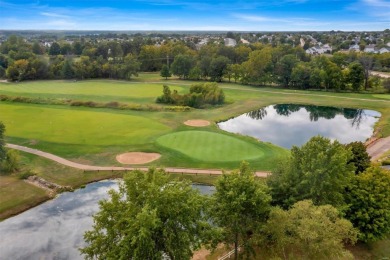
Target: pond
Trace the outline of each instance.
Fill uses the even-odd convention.
[[[91,229],[93,221],[91,216],[98,211],[98,201],[107,197],[107,191],[113,188],[118,189],[118,181],[108,180],[87,185],[86,188],[60,194],[57,198],[44,203],[21,214],[0,222],[0,259],[72,259],[83,259],[77,248],[84,247],[83,235],[85,231]],[[199,189],[202,194],[211,194],[214,190],[214,186],[193,185],[193,187]]]
[[[381,115],[379,112],[368,110],[318,106],[286,104],[281,104],[277,105],[273,105],[247,113],[227,121],[218,123],[218,126],[223,130],[234,133],[251,136],[262,141],[272,143],[276,145],[290,149],[293,145],[300,146],[307,142],[313,136],[320,135],[345,144],[355,141],[364,141],[373,134],[375,124]]]

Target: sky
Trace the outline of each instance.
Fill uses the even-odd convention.
[[[332,30],[353,31],[380,31],[390,28],[390,0],[260,0],[256,1],[250,0],[245,1],[239,0],[196,0],[192,1],[188,0],[179,1],[173,0],[49,0],[19,0],[15,1],[7,0],[0,0],[0,29],[45,30],[133,30],[204,31],[328,31]]]

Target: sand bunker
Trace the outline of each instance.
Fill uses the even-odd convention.
[[[116,156],[116,160],[121,163],[124,164],[145,164],[151,162],[160,158],[161,156],[160,154],[156,153],[133,152],[132,152],[128,153],[121,154]]]
[[[210,122],[206,120],[188,120],[183,123],[186,125],[196,127],[202,127],[209,126],[210,124]]]

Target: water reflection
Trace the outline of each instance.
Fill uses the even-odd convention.
[[[300,146],[316,135],[321,135],[332,139],[336,139],[342,143],[347,143],[355,141],[364,141],[372,135],[374,125],[378,120],[380,113],[370,110],[344,108],[315,106],[308,106],[292,104],[279,104],[253,111],[227,121],[218,124],[221,129],[231,132],[252,136],[260,140],[273,143],[286,148],[290,148],[294,145]]]
[[[77,248],[84,247],[83,235],[86,230],[91,229],[93,222],[92,215],[98,211],[98,201],[107,197],[107,191],[112,188],[117,189],[119,185],[117,181],[110,180],[87,185],[85,189],[81,189],[74,192],[63,193],[55,199],[47,202],[29,210],[17,216],[8,219],[0,223],[0,260],[19,259],[83,259]],[[194,185],[202,194],[210,194],[214,191],[214,187],[210,186]]]

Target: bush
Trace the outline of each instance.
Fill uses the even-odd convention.
[[[4,161],[2,162],[1,167],[1,172],[7,174],[16,172],[19,168],[20,160],[19,152],[15,150],[8,150],[6,153],[6,157]]]
[[[28,177],[33,176],[36,174],[30,170],[28,170],[23,172],[22,172],[18,174],[18,178],[22,180],[28,179]]]
[[[204,83],[200,84],[196,84],[192,85],[188,94],[182,95],[178,94],[176,90],[172,93],[169,87],[165,85],[163,87],[163,95],[156,98],[156,102],[166,104],[172,104],[197,108],[201,108],[210,105],[218,105],[224,103],[225,97],[223,90],[219,88],[216,83]]]

